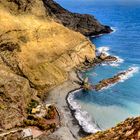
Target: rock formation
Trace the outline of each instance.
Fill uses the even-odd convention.
[[[36,96],[37,92],[33,89],[30,86],[28,80],[22,77],[17,75],[13,72],[7,67],[2,64],[0,64],[0,119],[0,130],[4,131],[5,129],[9,129],[23,125],[22,122],[26,117],[26,109],[28,104],[31,100],[31,98],[34,99],[32,98],[36,99]]]
[[[24,121],[27,117],[27,109],[32,100],[41,102],[37,95],[40,96],[61,83],[68,79],[68,73],[72,68],[76,67],[85,61],[91,62],[95,57],[95,46],[85,37],[83,35],[74,31],[79,31],[85,35],[94,35],[102,33],[107,33],[111,31],[109,27],[101,25],[97,20],[90,16],[70,13],[52,1],[48,0],[45,3],[45,8],[42,0],[0,0],[0,133],[0,139],[3,139],[3,132],[7,139],[18,139],[21,132],[16,131],[16,132],[9,135],[10,131],[17,127],[22,127]],[[117,127],[112,129],[112,133],[108,131],[102,133],[98,133],[85,139],[92,139],[92,140],[104,137],[104,140],[110,138],[120,138],[125,139],[126,137],[135,138],[139,137],[139,118],[134,119],[130,119]],[[64,25],[75,30],[73,31],[65,27],[62,25]],[[52,19],[52,17],[59,22],[58,23]],[[64,24],[60,25],[60,22]],[[116,132],[120,134],[118,136]],[[64,22],[65,20],[69,21]]]
[[[37,96],[41,96],[48,91],[54,87],[58,85],[68,79],[68,72],[73,68],[79,65],[87,59],[91,62],[95,57],[95,48],[88,39],[79,33],[71,30],[58,23],[54,22],[46,11],[42,0],[0,0],[0,76],[0,130],[3,132],[16,127],[19,127],[23,125],[23,121],[27,116],[27,108],[32,99],[40,101]]]
[[[65,26],[69,28],[79,32],[87,36],[97,35],[106,33],[110,33],[112,30],[109,26],[105,26],[100,23],[92,16],[87,14],[83,14],[73,13],[65,9],[58,4],[52,0],[43,0],[46,8],[49,14],[50,15],[54,17],[55,17],[56,21],[58,21],[64,25]]]
[[[95,89],[97,91],[98,91],[109,86],[118,82],[122,80],[122,77],[124,77],[130,74],[131,74],[131,73],[133,70],[133,68],[129,68],[128,70],[121,72],[117,74],[111,78],[105,79],[101,81],[92,88]]]
[[[140,138],[140,117],[136,117],[138,118],[129,118],[123,122],[117,125],[117,126],[105,131],[101,132],[97,132],[97,133],[82,139],[80,140],[139,140]]]
[[[92,85],[87,81],[89,80],[84,79],[83,81],[82,79],[81,85],[84,90],[94,90],[98,91],[110,86],[121,81],[124,77],[126,77],[133,72],[134,69],[133,68],[129,68],[128,70],[121,72],[120,72],[112,77],[110,78],[104,79],[100,81],[96,85]]]
[[[1,9],[0,16],[1,21],[0,32],[1,33],[0,40],[0,45],[1,49],[0,53],[4,63],[10,67],[13,71],[20,75],[24,75],[30,82],[34,88],[39,89],[46,89],[45,91],[61,83],[67,79],[67,71],[85,61],[85,58],[91,60],[95,58],[95,54],[94,47],[87,38],[86,38],[79,33],[70,30],[59,24],[55,22],[50,20],[44,12],[39,12],[44,9],[43,5],[41,1],[35,1],[33,7],[30,7],[32,4],[25,0],[19,1],[18,5],[16,0],[10,1],[1,1],[0,5],[9,10]],[[38,8],[39,13],[34,13],[34,8],[35,4]],[[41,6],[37,6],[38,3]],[[14,5],[13,7],[8,5]]]

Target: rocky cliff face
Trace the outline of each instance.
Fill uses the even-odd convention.
[[[62,82],[67,79],[67,71],[83,62],[87,59],[91,60],[95,58],[94,46],[90,42],[90,41],[80,34],[68,29],[61,25],[53,21],[49,20],[49,18],[45,17],[45,11],[42,19],[40,13],[34,13],[31,7],[32,3],[26,4],[28,2],[24,0],[20,1],[17,5],[17,0],[11,2],[7,1],[1,3],[4,7],[9,8],[9,13],[5,10],[1,10],[1,16],[0,14],[1,22],[1,28],[0,26],[1,36],[0,41],[1,51],[0,53],[3,60],[13,71],[19,74],[22,73],[32,84],[35,88],[46,88],[48,89]],[[39,4],[40,11],[44,8],[41,0]],[[16,7],[18,8],[11,8],[10,3]],[[21,14],[15,16],[15,12],[16,13]]]
[[[103,132],[99,132],[88,137],[87,137],[80,140],[139,140],[140,138],[140,117],[136,117],[138,118],[129,118],[123,122],[119,124],[115,127],[110,129]]]
[[[52,0],[43,0],[46,8],[49,14],[49,15],[54,17],[56,21],[61,23],[65,26],[69,28],[79,32],[87,36],[97,35],[106,33],[110,33],[112,30],[109,26],[105,26],[100,23],[92,16],[87,14],[83,14],[73,13],[65,9],[58,4]]]
[[[35,0],[0,0],[0,5],[3,7],[9,12],[15,15],[26,14],[30,14],[40,17],[44,16],[48,13],[46,11],[45,13],[45,8],[43,2],[42,4],[42,0],[37,0],[39,1]]]
[[[32,99],[36,99],[36,96],[37,92],[33,89],[30,86],[28,80],[22,77],[17,75],[9,69],[9,68],[2,64],[3,62],[0,65],[0,104],[0,129],[1,131],[9,129],[20,126],[22,125],[22,121],[26,118],[26,111],[27,105],[31,100],[31,96],[32,98]]]
[[[0,81],[0,130],[4,131],[18,126],[22,126],[22,122],[26,117],[26,109],[28,104],[32,99],[36,98],[36,94],[41,95],[56,86],[68,79],[68,72],[73,68],[77,66],[87,60],[92,61],[95,57],[95,48],[88,39],[79,33],[75,32],[52,20],[45,8],[42,0],[0,0],[0,76],[1,74]]]

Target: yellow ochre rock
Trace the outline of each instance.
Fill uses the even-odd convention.
[[[105,131],[99,132],[96,133],[82,139],[80,140],[140,140],[140,117],[136,117],[138,118],[129,118],[117,125],[117,126]]]
[[[0,0],[0,94],[1,92],[0,101],[0,129],[4,130],[14,128],[14,127],[23,125],[23,121],[27,116],[27,110],[28,105],[32,99],[36,99],[36,95],[43,95],[43,93],[47,93],[47,91],[60,84],[68,79],[68,72],[73,68],[77,66],[85,61],[85,59],[92,60],[95,58],[95,48],[88,39],[79,33],[73,31],[54,21],[48,16],[48,12],[45,8],[42,0]],[[33,114],[39,110],[33,109],[32,112]]]
[[[18,6],[15,1],[19,0],[14,0],[10,1],[6,0],[0,0],[0,20],[1,18],[0,25],[0,47],[1,49],[0,54],[5,64],[9,66],[16,73],[26,77],[30,82],[34,88],[41,92],[45,92],[65,81],[68,77],[68,71],[85,61],[85,58],[90,61],[95,58],[95,48],[89,40],[85,37],[79,33],[71,30],[55,22],[49,18],[43,6],[43,2],[40,0],[34,0],[34,3],[32,7],[32,0],[27,6],[27,0],[20,0]],[[35,10],[33,9],[38,8]]]

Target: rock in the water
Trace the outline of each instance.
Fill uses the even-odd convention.
[[[97,35],[105,33],[109,33],[113,30],[108,26],[105,26],[100,23],[92,16],[87,14],[83,14],[73,13],[67,10],[62,7],[57,3],[52,0],[43,0],[45,4],[46,8],[50,15],[57,19],[57,21],[59,20],[63,25],[69,28],[79,32],[87,36]]]
[[[104,53],[101,53],[99,57],[100,59],[105,60],[107,57],[108,56]]]
[[[98,91],[109,86],[118,82],[121,81],[122,77],[129,75],[133,70],[133,68],[129,68],[128,70],[121,72],[110,78],[101,80],[98,84],[94,85],[91,85],[87,83],[83,84],[85,86],[82,86],[86,89],[90,89],[89,90],[93,89],[97,91]],[[86,87],[90,87],[91,88],[86,88]]]

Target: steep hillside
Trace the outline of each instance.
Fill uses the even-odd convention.
[[[101,132],[99,132],[88,137],[81,139],[82,140],[140,140],[140,117],[136,117],[138,118],[129,118],[123,122],[119,124],[115,127],[105,131]]]
[[[9,12],[16,15],[25,14],[30,14],[40,17],[46,16],[47,14],[47,12],[45,12],[45,8],[43,3],[42,0],[0,0],[0,5],[3,7]]]
[[[90,42],[90,41],[80,34],[68,29],[61,25],[50,20],[43,14],[44,18],[40,18],[40,13],[35,13],[31,14],[32,9],[30,9],[30,2],[29,7],[27,6],[24,7],[24,1],[20,1],[21,7],[15,9],[11,7],[9,3],[12,3],[13,7],[17,6],[17,1],[11,2],[6,1],[0,3],[7,8],[9,8],[10,13],[3,9],[1,9],[0,14],[1,23],[0,30],[1,35],[0,37],[1,45],[1,50],[0,54],[3,59],[4,63],[9,66],[15,72],[19,74],[23,74],[32,84],[35,88],[40,89],[44,88],[48,90],[54,86],[59,84],[67,79],[67,71],[85,61],[85,58],[91,60],[95,58],[94,46]],[[20,15],[15,15],[15,13],[20,13]],[[39,11],[43,10],[40,7]]]
[[[32,99],[37,99],[36,95],[42,95],[54,87],[67,80],[68,78],[68,73],[70,70],[86,60],[92,61],[95,57],[95,48],[88,39],[79,33],[73,31],[68,29],[62,25],[53,21],[48,15],[43,3],[42,0],[0,0],[0,76],[0,119],[1,117],[0,126],[0,130],[3,131],[19,126],[23,126],[23,120],[27,117],[26,110],[28,105]]]

